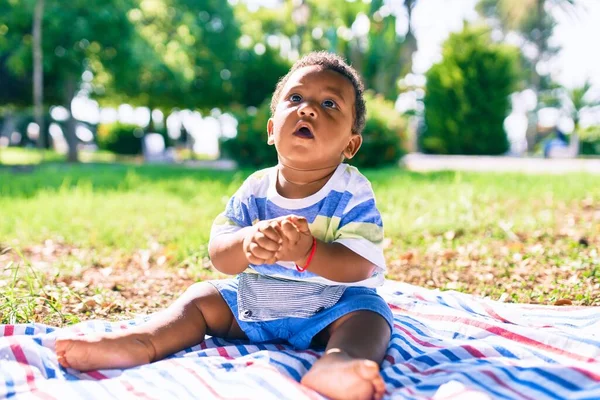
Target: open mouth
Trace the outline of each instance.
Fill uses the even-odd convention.
[[[310,129],[307,127],[300,127],[294,134],[294,135],[302,138],[310,139],[314,138],[314,136]]]

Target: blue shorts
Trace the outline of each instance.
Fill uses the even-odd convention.
[[[375,289],[363,287],[348,287],[335,305],[319,312],[308,318],[298,318],[294,317],[265,321],[255,321],[249,322],[240,320],[239,316],[237,291],[239,281],[235,278],[215,281],[209,281],[219,292],[228,305],[237,322],[250,341],[254,343],[288,343],[298,349],[305,349],[309,348],[314,337],[332,323],[348,313],[360,310],[366,310],[374,312],[382,316],[390,326],[391,331],[393,328],[393,315],[385,300],[377,294]]]

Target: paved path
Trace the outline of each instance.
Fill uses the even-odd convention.
[[[418,153],[412,153],[407,155],[400,161],[400,165],[410,170],[417,171],[430,171],[449,170],[499,172],[517,172],[558,174],[574,172],[584,172],[600,174],[600,158],[591,159],[553,159],[495,156],[453,156],[429,155]]]

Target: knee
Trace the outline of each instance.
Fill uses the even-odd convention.
[[[184,292],[183,296],[194,298],[199,298],[206,297],[212,295],[216,292],[216,288],[208,282],[196,282],[188,287]]]
[[[184,307],[188,307],[193,306],[198,309],[201,313],[203,304],[207,302],[211,298],[215,296],[218,292],[215,287],[211,284],[207,282],[196,282],[188,287],[185,291],[180,297],[178,301],[184,303]]]

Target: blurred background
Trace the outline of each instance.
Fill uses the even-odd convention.
[[[0,163],[21,164],[43,161],[144,161],[185,162],[226,159],[238,165],[255,167],[272,164],[276,159],[274,149],[267,146],[265,129],[270,97],[277,81],[301,55],[312,50],[328,50],[343,55],[362,75],[369,90],[367,98],[369,111],[364,144],[354,164],[373,167],[396,163],[408,153],[550,157],[554,158],[594,157],[600,154],[600,53],[595,50],[600,33],[600,2],[593,0],[239,0],[220,1],[192,0],[0,0]]]

